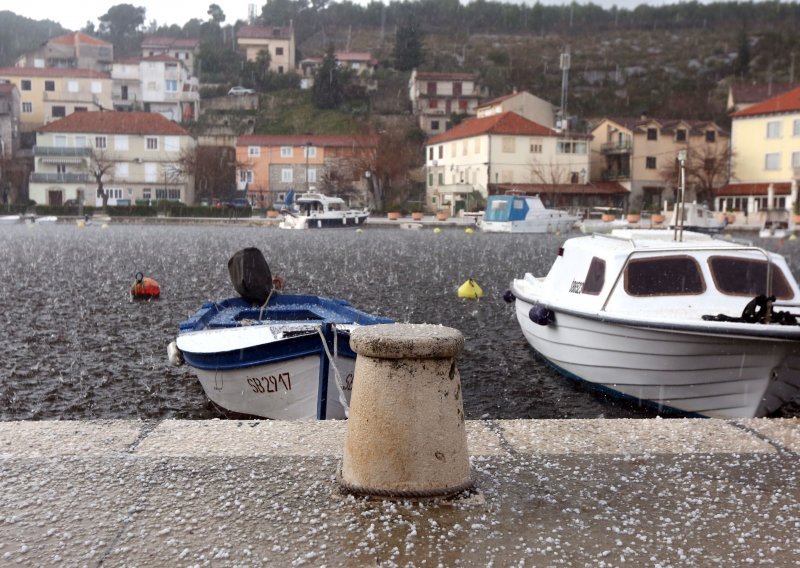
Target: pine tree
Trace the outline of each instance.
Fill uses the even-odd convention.
[[[321,65],[315,75],[312,95],[314,103],[318,108],[325,109],[333,109],[338,107],[343,100],[344,82],[342,72],[337,63],[334,50],[333,44],[329,44]]]
[[[424,55],[422,41],[422,34],[416,22],[412,20],[407,20],[398,25],[395,37],[394,55],[395,63],[395,68],[402,71],[409,71],[421,65],[424,60]]]

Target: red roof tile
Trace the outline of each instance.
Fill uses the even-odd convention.
[[[732,114],[733,118],[740,117],[800,111],[800,87],[766,100]]]
[[[586,184],[496,184],[492,186],[491,194],[516,194],[525,195],[548,194],[591,195],[605,195],[626,194],[631,193],[625,187],[616,182],[591,182]]]
[[[787,182],[780,182],[778,183],[751,183],[729,184],[714,190],[714,196],[739,196],[768,195],[769,186],[772,185],[773,189],[775,195],[789,195],[791,192],[791,183]]]
[[[76,112],[42,127],[36,131],[45,133],[54,132],[144,135],[149,134],[174,135],[188,135],[187,131],[179,125],[157,113],[139,112],[100,112],[92,111],[90,112]]]
[[[428,141],[428,145],[454,140],[488,134],[526,135],[535,136],[553,136],[558,135],[556,131],[525,118],[513,112],[509,111],[503,113],[481,118],[475,118],[464,121],[442,134],[435,136]]]
[[[113,44],[80,32],[75,32],[73,33],[67,34],[50,39],[47,43],[66,45],[82,44],[112,47]]]
[[[731,85],[730,89],[735,104],[750,104],[757,103],[789,91],[797,87],[797,84],[787,83],[773,83],[769,84],[741,85],[737,84]]]
[[[110,74],[87,69],[63,68],[46,68],[24,67],[5,67],[0,69],[0,77],[41,77],[64,78],[87,78],[110,79]]]
[[[322,147],[346,147],[350,146],[367,147],[373,147],[377,145],[377,137],[368,135],[333,135],[312,134],[308,135],[246,135],[238,137],[237,146],[241,147],[248,146],[276,147],[285,146],[306,146],[310,141],[313,146]]]
[[[237,31],[237,38],[254,39],[289,39],[292,34],[292,28],[277,26],[243,26]]]

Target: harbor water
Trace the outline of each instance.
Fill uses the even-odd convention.
[[[528,272],[543,276],[567,235],[527,235],[467,234],[461,229],[406,231],[389,228],[354,230],[293,231],[232,225],[206,226],[115,224],[86,226],[60,223],[49,225],[6,225],[0,227],[0,285],[3,356],[0,360],[0,420],[211,418],[223,416],[208,400],[188,367],[171,367],[167,361],[166,346],[175,336],[179,325],[205,301],[235,296],[227,271],[227,259],[239,249],[250,246],[261,248],[273,272],[288,280],[288,292],[344,298],[361,310],[394,318],[399,322],[444,324],[462,331],[467,345],[459,360],[467,419],[653,417],[654,413],[631,403],[613,399],[560,376],[538,359],[523,337],[511,307],[501,299],[511,280]],[[161,300],[130,303],[128,291],[138,270],[160,282]],[[800,272],[800,241],[754,241],[785,255],[796,277]],[[458,299],[456,289],[470,277],[485,291],[481,300]],[[800,416],[800,400],[781,409],[778,416]]]

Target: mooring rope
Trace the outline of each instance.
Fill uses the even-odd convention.
[[[330,325],[334,335],[334,355],[331,354],[321,325],[317,327],[318,334],[320,335],[321,341],[327,357],[334,371],[335,380],[339,391],[339,401],[344,409],[346,418],[349,414],[349,405],[344,393],[344,385],[342,381],[341,376],[334,358],[338,358],[338,342],[335,324]]]

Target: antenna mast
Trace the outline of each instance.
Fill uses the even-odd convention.
[[[557,126],[561,129],[568,130],[567,109],[568,78],[571,58],[570,55],[570,49],[568,45],[565,52],[560,55],[560,67],[562,71],[562,82],[561,97],[560,120]]]

